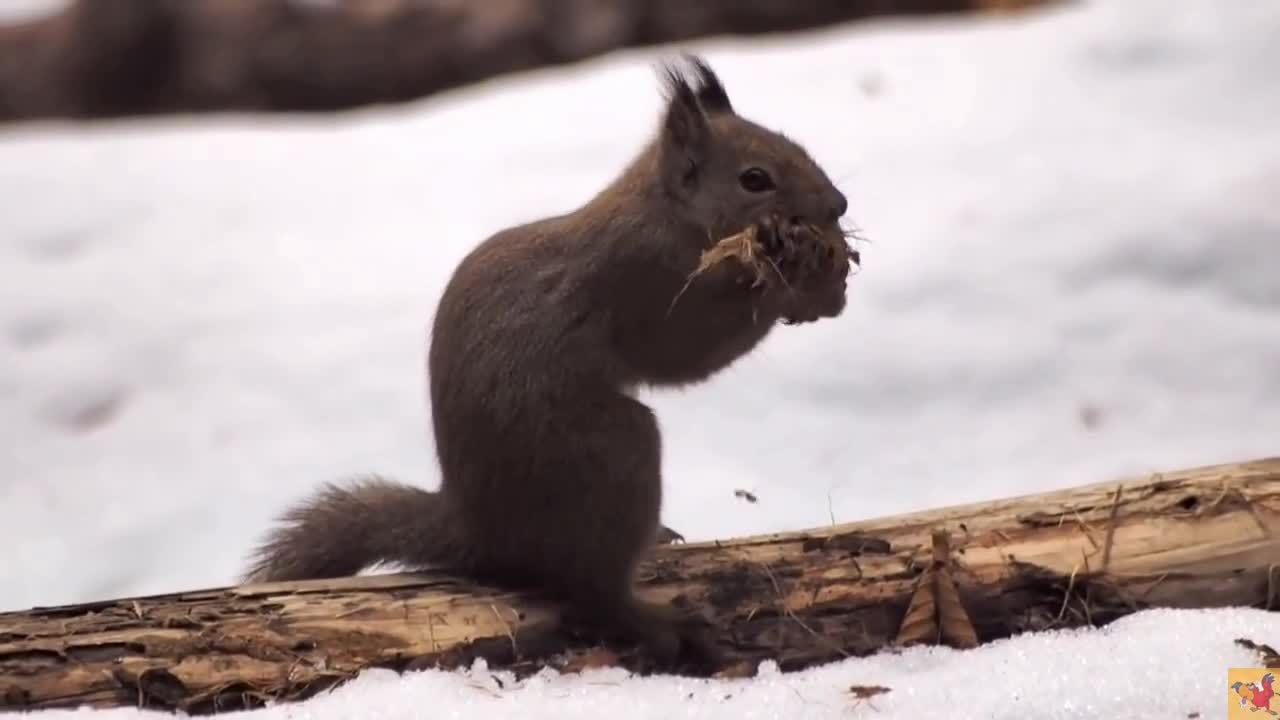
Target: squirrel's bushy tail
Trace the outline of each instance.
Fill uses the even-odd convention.
[[[253,554],[250,567],[243,577],[244,582],[281,581],[348,576],[379,563],[398,563],[410,566],[450,563],[450,549],[454,544],[438,494],[376,476],[360,479],[345,485],[329,484],[313,497],[285,512],[280,521]]]

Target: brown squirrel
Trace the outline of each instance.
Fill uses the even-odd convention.
[[[787,138],[737,115],[717,74],[698,56],[684,55],[682,67],[664,64],[667,104],[659,132],[616,180],[576,211],[499,231],[463,258],[444,290],[433,324],[428,363],[431,410],[442,484],[438,493],[373,477],[347,486],[329,485],[314,498],[288,511],[258,551],[246,580],[270,581],[350,575],[379,562],[448,568],[500,586],[539,588],[560,599],[572,615],[603,638],[638,643],[663,664],[707,649],[690,623],[633,597],[633,571],[661,528],[661,438],[655,415],[631,393],[636,386],[679,386],[704,380],[755,348],[778,322],[808,322],[842,313],[850,260],[831,248],[847,248],[839,223],[848,202],[804,149]],[[754,227],[777,272],[773,281],[761,282],[741,263],[727,261],[694,276],[704,250],[745,227]],[[826,245],[799,228],[819,228]]]

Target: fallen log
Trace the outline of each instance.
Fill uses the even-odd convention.
[[[754,35],[802,30],[874,16],[1017,9],[1048,0],[702,0],[507,0],[469,3],[462,0],[349,0],[333,3],[303,3],[290,0],[153,0],[78,0],[59,14],[0,29],[0,123],[52,118],[85,119],[194,112],[320,112],[407,101],[504,74],[579,61],[614,50],[725,35]]]
[[[961,646],[1043,629],[1101,625],[1143,608],[1245,606],[1280,610],[1280,458],[1187,470],[1042,494],[789,533],[735,540],[659,547],[642,569],[641,594],[656,602],[706,609],[714,623],[714,641],[726,659],[721,674],[746,673],[767,658],[791,670],[913,642],[959,639]],[[527,673],[547,666],[567,671],[608,662],[647,672],[647,660],[634,651],[596,649],[559,626],[555,607],[531,595],[495,591],[436,574],[420,573],[257,585],[74,605],[0,614],[0,708],[133,705],[206,713],[306,697],[371,668],[457,668],[483,656],[491,667]]]

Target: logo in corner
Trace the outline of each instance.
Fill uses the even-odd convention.
[[[1228,672],[1228,708],[1227,717],[1231,720],[1238,718],[1252,718],[1259,720],[1269,717],[1280,717],[1280,698],[1275,697],[1276,681],[1275,671],[1264,668],[1230,668]]]

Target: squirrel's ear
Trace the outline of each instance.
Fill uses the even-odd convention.
[[[665,168],[664,172],[682,185],[692,184],[696,179],[698,169],[705,159],[711,142],[711,130],[708,119],[699,102],[694,88],[681,71],[670,65],[664,65],[663,72],[668,102],[662,130],[661,142]]]

